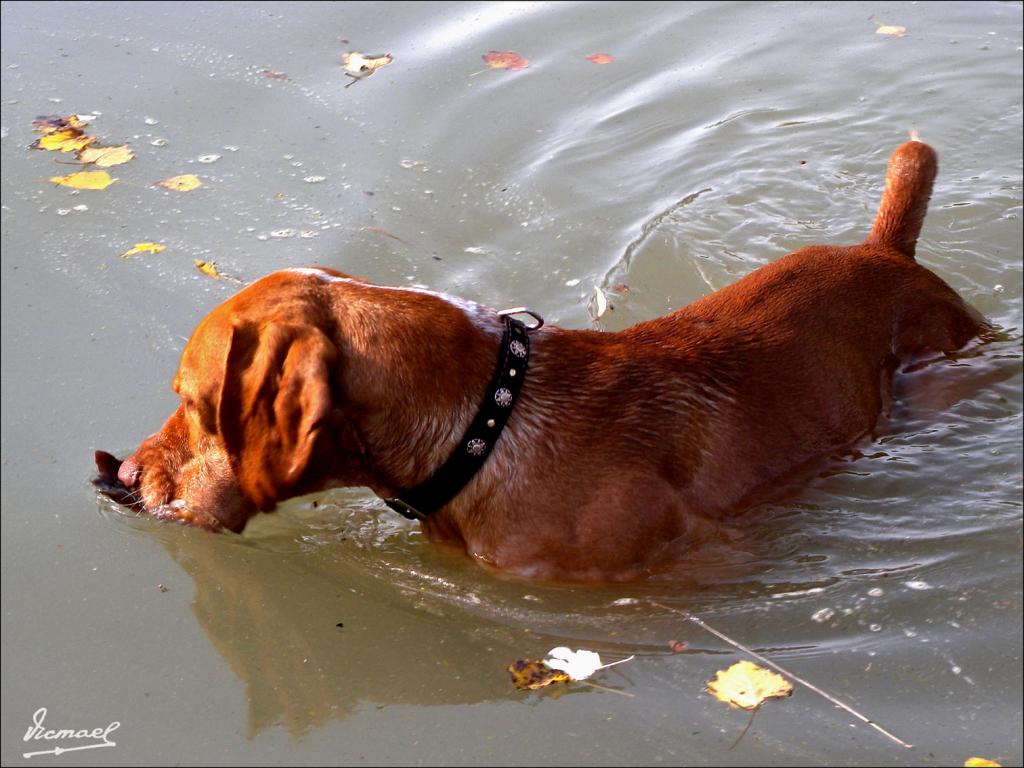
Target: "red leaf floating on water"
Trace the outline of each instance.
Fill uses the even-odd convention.
[[[496,69],[522,69],[529,66],[528,60],[511,51],[504,52],[492,51],[482,57],[483,61],[491,68]]]
[[[612,63],[615,59],[615,57],[609,54],[603,53],[595,54],[585,57],[591,62],[597,64],[607,64]]]

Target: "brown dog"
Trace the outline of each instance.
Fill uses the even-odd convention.
[[[668,542],[693,534],[701,522],[734,509],[814,458],[825,456],[870,433],[883,411],[894,371],[922,354],[957,350],[987,327],[981,317],[913,257],[938,164],[933,149],[917,141],[901,145],[891,157],[882,202],[873,229],[860,246],[803,248],[678,311],[615,333],[512,326],[532,349],[505,427],[464,486],[456,484],[422,525],[429,539],[459,544],[485,565],[522,574],[557,579],[626,579],[644,574]],[[240,531],[256,510],[268,510],[289,497],[337,486],[366,486],[385,499],[397,498],[424,482],[465,445],[470,454],[486,442],[465,439],[486,395],[510,402],[495,385],[506,357],[505,319],[486,307],[423,290],[379,287],[327,269],[288,269],[261,279],[215,309],[200,324],[185,348],[173,386],[182,402],[164,426],[124,462],[98,451],[99,487],[115,500],[157,516],[214,529]]]

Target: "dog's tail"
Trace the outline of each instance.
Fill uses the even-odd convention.
[[[918,238],[922,227],[938,166],[936,153],[931,147],[916,139],[903,144],[896,149],[889,160],[884,191],[874,224],[865,242],[897,250],[913,259]]]

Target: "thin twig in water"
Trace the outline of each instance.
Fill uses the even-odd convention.
[[[748,731],[752,724],[756,713],[759,711],[761,704],[759,704],[752,709],[750,718],[746,726],[729,748],[730,751],[736,747]]]
[[[631,698],[635,698],[635,694],[600,685],[588,680],[580,680],[577,682],[580,682],[597,689],[617,694]]]
[[[364,230],[385,236],[403,243],[403,244],[410,245],[410,243],[386,230],[379,227],[363,227]]]
[[[710,626],[700,618],[681,609],[674,608],[655,602],[650,602],[654,606],[681,615],[727,643],[791,678],[878,731],[901,746],[910,749],[913,745],[906,743],[879,725],[825,691],[727,636]]]
[[[630,656],[619,660],[602,665],[599,669],[607,669],[634,659],[636,655],[630,655]]]

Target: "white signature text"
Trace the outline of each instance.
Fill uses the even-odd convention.
[[[91,739],[99,741],[95,743],[68,747],[58,746],[47,750],[23,753],[23,757],[28,758],[35,756],[49,754],[58,755],[68,752],[81,750],[116,746],[115,742],[110,741],[109,735],[120,727],[120,721],[114,721],[105,727],[100,727],[89,729],[64,728],[60,729],[48,729],[43,725],[48,711],[45,707],[41,707],[33,715],[32,719],[33,725],[28,728],[22,741],[31,742],[40,740],[47,741],[58,741]]]

